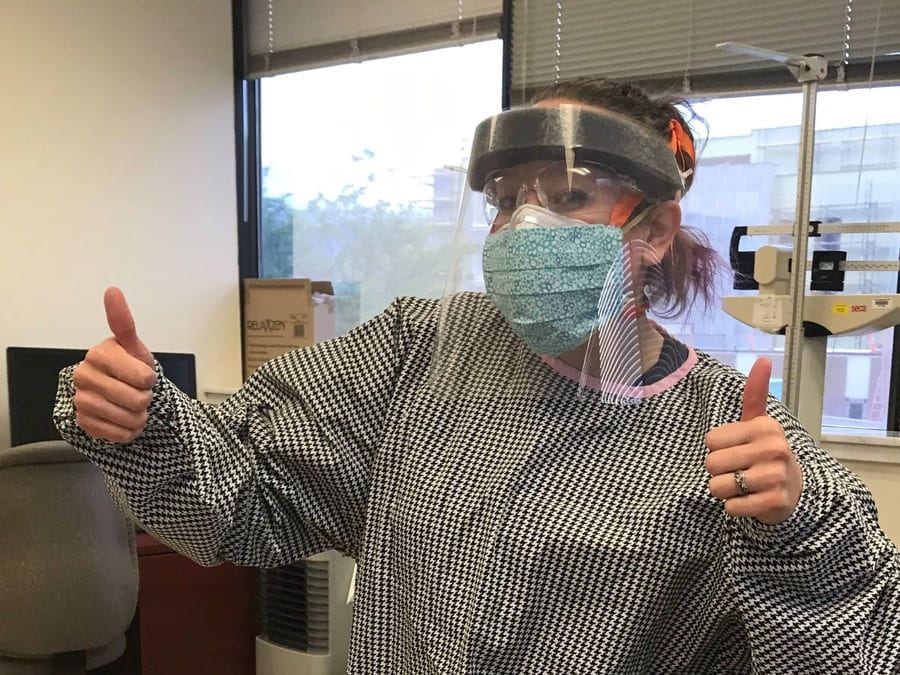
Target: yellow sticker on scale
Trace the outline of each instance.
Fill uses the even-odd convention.
[[[833,308],[833,313],[838,314],[846,314],[850,312],[850,305],[846,304],[834,304],[832,310]]]

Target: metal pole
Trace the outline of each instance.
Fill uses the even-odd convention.
[[[797,182],[797,193],[793,234],[793,246],[790,294],[791,300],[791,315],[786,335],[783,382],[783,402],[796,415],[800,408],[800,378],[804,336],[803,311],[805,295],[812,182],[816,99],[818,81],[813,79],[802,83],[803,99],[803,114],[799,152],[799,162]],[[821,418],[808,430],[813,431],[821,427]],[[813,420],[805,420],[809,425]]]
[[[795,413],[802,426],[805,428],[816,444],[821,443],[822,417],[823,413],[826,357],[827,353],[827,337],[804,337],[801,347],[805,366],[802,381],[803,389],[806,395],[799,398],[798,407]]]

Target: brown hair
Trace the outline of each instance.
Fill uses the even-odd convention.
[[[669,142],[672,120],[679,123],[696,149],[696,141],[683,111],[689,112],[691,120],[703,121],[684,98],[671,95],[651,95],[637,85],[603,78],[576,78],[555,83],[542,90],[532,99],[532,103],[552,99],[565,99],[610,110],[627,116],[655,130]],[[663,282],[655,297],[650,298],[656,314],[665,318],[673,318],[688,312],[699,298],[707,310],[715,305],[718,297],[716,285],[718,273],[725,267],[723,260],[711,246],[706,234],[694,228],[681,227],[675,235],[669,251],[658,266]],[[692,170],[686,179],[686,191],[691,187],[695,174],[694,160],[683,153],[677,153],[676,158],[682,171]]]

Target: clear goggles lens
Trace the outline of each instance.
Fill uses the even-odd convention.
[[[496,171],[488,176],[484,189],[485,215],[488,223],[495,229],[508,222],[513,212],[532,197],[543,207],[561,215],[591,224],[609,224],[613,210],[627,194],[640,195],[633,182],[614,173],[599,165],[583,162],[572,165],[560,161],[546,164],[536,170],[524,165]]]

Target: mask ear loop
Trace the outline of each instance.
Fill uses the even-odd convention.
[[[652,207],[648,205],[648,207],[643,209],[636,215],[622,225],[621,228],[623,236],[627,234],[641,223],[645,219],[652,209]],[[644,200],[639,196],[637,196],[638,203]],[[614,209],[613,213],[615,213],[615,208],[618,208],[618,204]],[[633,207],[629,213],[633,213]]]
[[[650,306],[649,296],[645,289],[640,289],[640,293],[635,291],[635,300],[632,306],[633,311],[637,315],[645,315]],[[652,205],[643,209],[626,223],[621,228],[623,237],[643,222],[647,217],[652,209]],[[630,246],[650,246],[644,242],[637,241],[629,243],[623,241],[623,255],[630,255]]]

